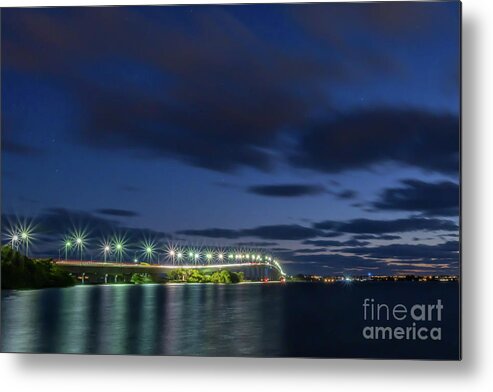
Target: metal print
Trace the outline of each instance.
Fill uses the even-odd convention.
[[[42,353],[418,359],[460,360],[460,2],[395,2],[46,8],[1,9],[2,145],[1,351],[6,352]]]

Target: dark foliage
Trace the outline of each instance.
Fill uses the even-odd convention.
[[[61,270],[49,259],[31,259],[14,250],[8,246],[3,246],[1,253],[1,283],[2,289],[28,289],[52,287],[65,287],[75,284],[74,279],[66,272]]]

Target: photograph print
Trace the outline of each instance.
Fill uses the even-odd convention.
[[[1,8],[1,352],[15,353],[107,354],[183,356],[352,358],[461,360],[460,272],[461,4],[456,1],[280,4]]]

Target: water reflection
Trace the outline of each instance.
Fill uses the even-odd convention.
[[[278,295],[270,295],[259,285],[228,286],[224,285],[104,285],[100,286],[79,286],[63,289],[51,289],[32,291],[12,291],[3,293],[2,304],[2,351],[81,353],[196,355],[279,355],[280,307],[283,303]]]
[[[198,284],[77,286],[71,288],[28,291],[2,291],[1,351],[164,355],[251,356],[332,356],[360,357],[375,356],[376,352],[383,357],[406,358],[452,358],[457,355],[459,342],[458,285],[437,286],[420,284],[419,289],[413,285],[399,284],[374,284],[349,288],[343,285],[287,284],[202,285]],[[438,295],[448,304],[445,318],[444,341],[432,346],[415,342],[384,342],[375,347],[374,343],[361,340],[362,319],[359,311],[362,298],[398,298],[401,303],[430,302]]]

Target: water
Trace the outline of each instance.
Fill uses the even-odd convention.
[[[20,291],[2,291],[1,349],[8,352],[123,354],[158,355],[249,356],[349,357],[457,359],[459,351],[459,287],[458,283],[380,282],[354,283],[346,284],[291,283],[287,284],[193,285],[107,285]],[[361,331],[368,323],[363,320],[362,303],[365,298],[373,298],[380,303],[412,305],[418,303],[434,303],[440,298],[444,304],[441,341],[365,340]]]

